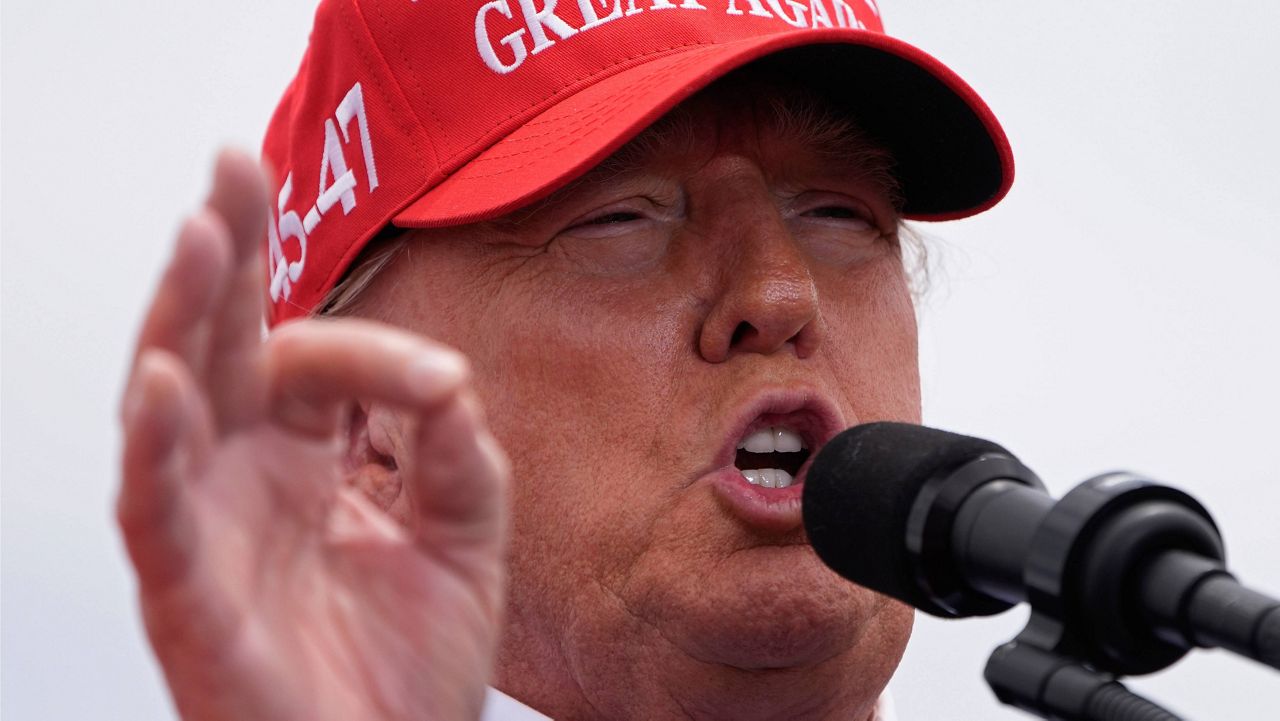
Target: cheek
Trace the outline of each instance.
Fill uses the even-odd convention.
[[[681,390],[672,383],[683,376],[691,357],[696,310],[677,280],[656,278],[630,284],[581,277],[538,267],[538,261],[491,262],[490,256],[454,245],[423,249],[410,265],[390,273],[369,293],[376,307],[394,309],[381,319],[410,328],[460,350],[471,360],[476,388],[491,428],[513,463],[513,544],[511,548],[512,590],[525,592],[529,603],[563,603],[566,597],[590,591],[588,579],[602,579],[638,554],[673,489],[652,479],[670,477],[666,467],[679,463],[658,453],[659,441],[672,432],[668,418]],[[417,293],[404,293],[407,284],[423,289]],[[537,591],[557,587],[552,594]]]
[[[850,421],[892,420],[920,422],[920,395],[917,328],[914,305],[904,272],[896,259],[887,259],[882,263],[857,271],[856,277],[830,278],[823,300],[823,317],[827,325],[824,354],[833,367],[833,377],[855,415]]]
[[[509,421],[512,440],[529,431],[531,447],[554,453],[572,448],[574,454],[621,451],[634,446],[656,426],[660,409],[669,401],[670,380],[678,362],[677,332],[652,302],[613,302],[606,294],[541,292],[489,314],[482,351],[470,353],[476,366],[477,379],[497,426]]]
[[[468,352],[475,366],[476,380],[493,430],[513,462],[515,537],[525,540],[513,553],[513,574],[523,566],[545,574],[547,569],[581,565],[579,576],[608,574],[600,565],[620,563],[637,553],[653,517],[672,491],[671,484],[653,483],[653,478],[669,477],[669,459],[658,453],[678,391],[672,382],[689,351],[687,311],[678,305],[656,301],[657,291],[640,298],[615,288],[600,289],[587,281],[570,288],[540,287],[536,293],[520,293],[501,300],[480,322],[486,332]],[[540,583],[554,582],[548,575]]]

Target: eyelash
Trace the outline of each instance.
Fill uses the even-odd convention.
[[[861,209],[857,209],[842,205],[824,205],[806,211],[801,215],[838,220],[854,220],[861,221],[871,228],[879,227],[876,219],[867,212]],[[644,218],[643,214],[634,210],[620,209],[608,211],[594,217],[589,217],[577,223],[572,227],[593,226],[605,226],[635,221]]]
[[[874,215],[867,211],[842,205],[823,205],[801,213],[802,216],[815,217],[821,219],[827,219],[845,221],[859,221],[867,226],[867,230],[873,230],[880,227]]]
[[[641,214],[631,211],[620,210],[606,213],[594,218],[588,218],[577,225],[607,225],[641,219]]]
[[[823,213],[822,217],[829,217],[859,219],[866,220],[860,213],[850,208],[839,206],[823,206],[806,212],[806,214],[819,213]],[[835,211],[834,215],[830,211]]]

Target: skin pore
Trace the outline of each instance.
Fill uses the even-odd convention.
[[[852,127],[810,100],[731,81],[701,94],[583,178],[529,209],[473,226],[409,231],[345,313],[367,316],[424,334],[463,352],[472,364],[475,388],[494,434],[510,456],[514,477],[507,609],[493,684],[553,718],[867,719],[902,655],[912,624],[908,608],[841,580],[820,564],[798,527],[763,529],[743,522],[718,501],[705,479],[744,408],[765,393],[785,391],[822,399],[836,410],[840,427],[876,420],[920,421],[914,308],[896,234],[898,219],[888,159]],[[351,482],[407,525],[414,522],[395,470],[408,435],[395,413],[374,404],[356,417]]]

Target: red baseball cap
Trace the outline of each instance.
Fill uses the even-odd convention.
[[[449,226],[490,219],[543,198],[596,165],[676,105],[722,76],[757,59],[790,56],[789,66],[857,109],[858,122],[893,153],[907,219],[941,220],[970,216],[991,207],[1006,194],[1013,180],[1013,155],[998,121],[977,94],[951,70],[921,50],[886,35],[874,0],[322,0],[303,62],[269,124],[263,154],[280,173],[281,184],[268,231],[270,323],[311,313],[341,278],[366,243],[388,224],[410,228]]]

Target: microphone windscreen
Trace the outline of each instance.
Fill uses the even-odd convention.
[[[883,422],[856,426],[837,435],[819,451],[804,481],[802,508],[805,528],[812,546],[825,564],[847,579],[935,615],[951,617],[955,614],[934,603],[917,579],[915,562],[907,546],[907,524],[915,500],[928,480],[943,475],[983,455],[993,453],[1010,455],[1003,447],[989,441],[915,425]]]

